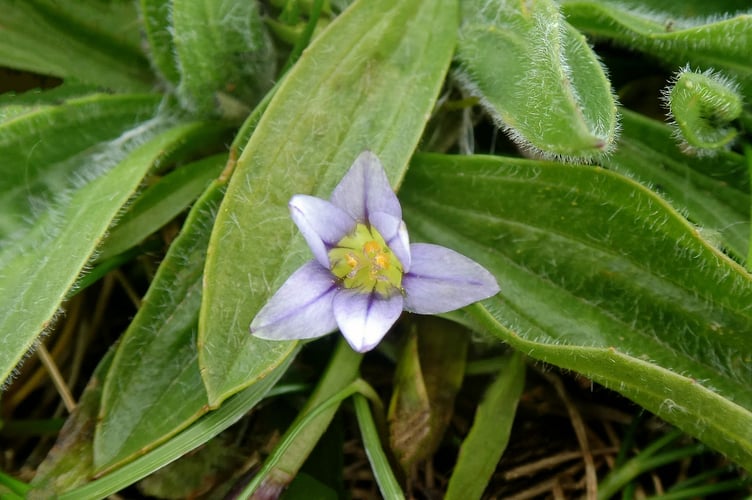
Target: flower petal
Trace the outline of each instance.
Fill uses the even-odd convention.
[[[369,151],[364,151],[357,158],[347,173],[333,191],[330,202],[344,210],[359,222],[369,222],[370,213],[378,212],[384,212],[400,220],[402,219],[401,206],[390,184],[383,167],[377,156]]]
[[[380,341],[400,316],[403,308],[403,297],[398,294],[388,298],[382,298],[374,294],[365,294],[343,289],[336,293],[333,302],[334,315],[341,331],[348,342],[356,352],[365,352],[374,348]]]
[[[328,269],[322,267],[313,259],[294,272],[258,313],[250,325],[251,333],[260,338],[272,340],[288,340],[314,338],[327,334],[337,329],[332,307],[332,302],[337,290],[337,285]]]
[[[410,267],[410,262],[411,258],[410,253],[409,238],[406,226],[402,220],[394,217],[384,212],[375,212],[370,214],[370,223],[381,235],[402,264],[403,272],[407,272]]]
[[[328,250],[335,245],[346,235],[354,230],[356,224],[353,218],[344,211],[326,200],[306,195],[296,195],[289,201],[289,208],[293,220],[300,230],[319,264],[326,268],[330,267],[328,255]]]
[[[412,261],[410,272],[403,276],[402,286],[405,290],[405,310],[422,314],[437,314],[451,311],[494,295],[499,292],[499,287],[493,275],[474,261],[450,249],[436,245],[426,244],[412,244],[411,249]]]

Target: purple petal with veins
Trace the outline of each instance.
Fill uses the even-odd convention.
[[[331,202],[344,210],[359,222],[368,222],[371,214],[377,212],[384,212],[400,220],[403,218],[400,204],[390,184],[380,160],[371,151],[364,151],[357,158],[350,169],[333,191]]]
[[[300,230],[319,264],[326,268],[330,266],[328,255],[329,249],[335,245],[346,235],[354,230],[356,223],[347,213],[326,200],[306,195],[296,195],[290,200],[289,205],[292,218]]]
[[[405,291],[405,310],[422,314],[438,314],[454,310],[494,295],[499,292],[499,287],[493,275],[474,261],[448,248],[430,244],[412,244],[411,248],[412,264],[409,272],[403,276],[402,285]]]
[[[337,285],[328,269],[322,267],[313,260],[305,264],[295,272],[271,298],[256,316],[250,326],[251,333],[260,338],[272,340],[290,340],[312,338],[322,336],[337,329],[337,325],[333,312],[333,299],[337,291]]]
[[[335,296],[333,302],[334,315],[341,332],[353,349],[358,352],[365,352],[374,348],[386,334],[399,317],[403,309],[403,296],[396,294],[388,298],[382,298],[374,294],[364,294],[351,290],[341,289]]]

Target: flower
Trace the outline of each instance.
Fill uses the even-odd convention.
[[[306,195],[296,195],[288,202],[292,217],[315,257],[292,274],[252,321],[250,329],[253,336],[273,340],[290,340],[316,338],[339,329],[355,351],[365,352],[375,347],[404,311],[423,314],[440,314],[498,294],[499,288],[494,276],[476,262],[450,249],[432,244],[410,244],[400,205],[379,159],[369,151],[363,151],[333,192],[330,201]]]

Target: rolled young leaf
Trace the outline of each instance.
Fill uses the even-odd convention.
[[[743,99],[735,82],[713,71],[693,72],[687,67],[679,71],[670,85],[664,92],[664,101],[670,112],[673,123],[677,130],[677,136],[686,150],[699,155],[715,153],[719,149],[730,145],[737,135],[737,130],[728,124],[742,114]]]

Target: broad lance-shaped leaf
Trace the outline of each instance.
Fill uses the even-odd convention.
[[[714,242],[739,259],[744,259],[747,255],[750,228],[749,217],[750,198],[749,176],[744,157],[732,152],[721,151],[711,158],[690,156],[683,153],[673,140],[671,127],[623,108],[622,113],[622,130],[617,149],[602,161],[604,166],[636,178],[664,196],[676,207],[686,211],[689,219],[700,225],[703,236]]]
[[[114,494],[202,445],[238,421],[262,400],[285,372],[292,358],[288,358],[285,362],[268,373],[255,384],[226,401],[218,410],[207,413],[192,425],[155,449],[137,457],[131,462],[89,483],[72,490],[68,489],[71,483],[79,484],[83,478],[79,473],[90,474],[92,470],[80,461],[90,459],[79,454],[81,449],[83,453],[90,453],[90,431],[83,435],[82,447],[58,458],[51,457],[51,474],[68,474],[73,470],[76,475],[71,481],[64,481],[70,478],[59,478],[56,484],[67,484],[66,491],[56,491],[54,497],[63,500],[99,499]],[[37,496],[35,491],[30,492],[29,498],[50,498],[49,490],[44,490]],[[41,488],[55,488],[54,484],[42,481]]]
[[[216,123],[192,123],[173,127],[137,148],[132,144],[154,135],[162,126],[157,119],[152,132],[148,126],[128,133],[129,138],[104,144],[94,155],[74,158],[81,171],[71,173],[77,183],[46,205],[25,234],[3,249],[0,259],[2,277],[0,281],[3,315],[0,319],[0,331],[9,333],[0,336],[0,380],[5,381],[39,334],[48,327],[66,294],[74,287],[75,281],[101,241],[106,231],[122,207],[134,193],[149,170],[159,160],[176,151],[195,150],[203,146],[205,138],[216,138],[218,127]],[[48,174],[44,180],[56,179],[57,172],[40,169],[38,175]],[[64,149],[64,142],[70,134],[66,134],[60,147]],[[10,162],[9,167],[18,165]]]
[[[205,276],[205,291],[199,326],[199,359],[211,406],[216,404],[250,383],[269,366],[292,355],[296,342],[265,341],[249,336],[250,321],[282,283],[311,256],[301,236],[297,235],[286,204],[294,194],[311,194],[325,199],[358,155],[370,148],[383,162],[393,185],[401,179],[443,82],[452,53],[457,23],[457,2],[450,0],[426,0],[418,2],[360,0],[347,9],[311,44],[281,84],[240,159],[217,218],[210,246]]]
[[[114,139],[155,112],[161,98],[156,95],[109,95],[95,94],[66,100],[55,106],[44,97],[30,102],[26,95],[18,101],[8,99],[7,103],[20,102],[21,108],[15,109],[13,118],[0,125],[0,189],[0,263],[7,261],[10,256],[24,251],[20,244],[36,247],[36,240],[26,237],[36,220],[47,211],[53,211],[56,204],[63,203],[67,192],[81,185],[97,166],[87,159],[103,152],[93,150],[99,143]]]
[[[694,68],[719,70],[737,79],[747,95],[752,95],[752,59],[749,55],[752,48],[752,10],[729,17],[730,12],[724,12],[705,18],[681,18],[670,12],[663,12],[664,4],[657,2],[648,9],[631,9],[626,3],[576,0],[565,0],[562,4],[562,10],[571,24],[582,31],[599,39],[607,39],[628,47],[636,49],[677,68],[689,64]]]
[[[27,109],[0,126],[0,218],[0,308],[3,312],[0,318],[0,384],[5,382],[17,362],[54,315],[63,296],[78,274],[89,253],[82,256],[79,263],[69,261],[68,249],[56,246],[60,239],[73,238],[81,244],[83,227],[72,226],[60,227],[66,211],[71,211],[72,196],[88,180],[113,166],[102,154],[100,142],[114,139],[156,111],[160,98],[154,95],[126,95],[116,96],[94,95],[67,101],[57,106],[42,105]],[[40,270],[49,261],[53,261],[54,272]],[[110,150],[113,156],[122,155],[122,149],[114,146]]]
[[[752,344],[752,276],[699,237],[699,233],[660,198],[628,178],[605,170],[509,158],[425,156],[415,158],[401,191],[406,220],[412,235],[456,248],[494,272],[503,292],[467,310],[472,322],[528,355],[583,374],[619,392],[724,453],[747,468],[752,467]]]
[[[109,468],[159,444],[184,428],[208,410],[207,397],[199,371],[195,341],[202,290],[203,267],[210,234],[217,208],[224,193],[223,184],[216,182],[205,193],[192,209],[179,235],[171,245],[154,278],[138,312],[121,339],[111,368],[105,381],[94,447],[94,466],[99,471]],[[227,155],[213,158],[212,162],[224,164]]]
[[[501,126],[523,147],[548,156],[572,158],[590,158],[612,148],[617,124],[616,105],[610,86],[598,59],[582,36],[563,19],[556,4],[549,0],[523,3],[511,0],[469,0],[462,3],[463,17],[457,51],[460,68],[457,74],[460,81],[470,93],[479,97],[484,107]]]
[[[229,116],[240,112],[246,114],[256,102],[272,85],[276,60],[270,40],[266,32],[256,1],[173,0],[171,7],[172,33],[180,74],[180,82],[177,89],[178,97],[185,108],[198,113],[210,113],[223,104],[223,96],[232,97],[231,101],[240,103],[240,110],[227,109],[223,110]]]
[[[50,0],[17,1],[13,0],[0,0],[0,65],[50,75],[121,90],[147,91],[151,89],[154,79],[147,60],[140,48],[140,37],[138,15],[134,2],[127,0],[117,0],[105,2],[94,0],[60,1]]]

